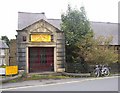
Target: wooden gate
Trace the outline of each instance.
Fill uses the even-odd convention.
[[[41,48],[35,47],[30,47],[29,50],[29,72],[35,72],[50,71],[54,71],[54,48],[47,48],[39,47]]]

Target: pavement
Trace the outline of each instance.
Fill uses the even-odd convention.
[[[19,82],[13,83],[2,83],[2,88],[8,88],[15,87],[28,86],[39,84],[44,85],[45,84],[49,84],[61,82],[61,79],[51,79],[47,80],[43,79],[45,80],[32,80]],[[74,76],[72,75],[77,76],[81,76],[82,78],[79,77],[80,80],[90,79],[93,77],[89,77],[89,74],[76,74],[72,73],[74,74],[71,73],[67,74],[69,73],[64,73],[64,75],[67,75]],[[8,77],[0,78],[0,82],[6,82],[10,80],[12,80],[21,76],[23,74],[20,74],[12,77]],[[79,78],[72,78],[68,79],[62,79],[63,82],[66,82],[78,79]],[[113,76],[120,76],[118,74],[114,74]]]
[[[22,76],[22,75],[24,71],[22,70],[20,70],[18,75],[12,76],[0,76],[0,82],[5,83],[3,82],[8,82],[9,81],[17,78]]]
[[[9,81],[17,78],[21,76],[22,76],[23,71],[22,73],[21,71],[18,75],[14,76],[5,76],[0,78],[0,82],[5,83],[3,82],[8,82]],[[85,77],[89,77],[90,75],[90,73],[82,74],[69,73],[62,73],[62,75],[73,76]],[[39,74],[41,73],[36,73]],[[52,72],[51,74],[53,74]],[[44,72],[44,74],[45,74],[45,73]]]
[[[5,83],[3,82],[8,82],[9,81],[17,78],[21,76],[21,74],[14,76],[8,76],[10,77],[6,76],[0,78],[0,82]]]
[[[100,86],[104,86],[105,84],[109,84],[109,85],[113,86],[113,83],[115,83],[116,86],[116,82],[118,82],[117,80],[116,82],[113,81],[111,84],[109,84],[111,80],[112,80],[112,78],[115,78],[119,76],[111,76],[111,77],[99,77],[99,78],[91,78],[90,76],[89,78],[70,78],[70,79],[49,79],[49,80],[30,80],[30,81],[17,82],[17,83],[5,83],[2,85],[2,89],[0,90],[5,91],[5,90],[16,90],[17,88],[18,90],[27,89],[28,88],[28,89],[33,89],[33,90],[36,90],[34,88],[38,87],[39,90],[40,88],[45,88],[45,89],[49,87],[57,87],[53,89],[59,89],[58,86],[65,85],[64,87],[63,86],[61,88],[67,87],[69,85],[69,90],[72,89],[74,87],[80,86],[80,87],[78,87],[78,89],[83,88],[81,84],[84,84],[85,87],[84,87],[84,91],[86,89],[86,85],[90,85],[88,86],[89,89],[91,87],[91,83],[95,83],[95,84],[92,84],[92,86],[95,85],[94,87],[97,87],[96,84],[101,84]],[[118,88],[115,86],[115,89]],[[104,82],[104,85],[103,85],[103,82]],[[108,82],[108,83],[105,83],[105,82]],[[70,88],[70,86],[73,86]],[[102,80],[103,82],[100,81]],[[96,83],[97,81],[98,83]],[[68,85],[66,86],[66,84]],[[73,84],[75,84],[74,86]],[[46,88],[45,86],[47,86]],[[65,88],[66,90],[67,88]],[[96,81],[96,80],[98,80]],[[93,82],[93,81],[95,81]],[[81,83],[79,84],[79,83]],[[88,83],[86,84],[86,83]],[[76,85],[76,84],[78,84]],[[35,86],[33,87],[33,86]],[[98,81],[99,80],[99,81]],[[103,80],[104,80],[104,81]],[[107,80],[107,81],[106,81]],[[108,80],[109,80],[109,81]],[[61,89],[60,90],[61,90]]]
[[[0,82],[2,82],[2,88],[16,87],[25,86],[31,86],[31,84],[34,85],[38,84],[38,83],[43,85],[46,84],[54,83],[61,82],[61,79],[53,79],[45,80],[46,79],[40,80],[32,80],[19,82],[13,83],[6,83],[9,81],[17,78],[21,76],[22,74],[23,73],[19,73],[19,74],[15,76],[7,77],[4,76],[4,78],[0,78]],[[89,77],[91,75],[89,74],[82,74],[68,73],[62,73],[62,75],[72,76],[76,76],[83,77],[85,77],[80,79],[82,80]],[[66,82],[67,81],[69,81],[73,80],[73,78],[71,79],[62,79],[62,80]],[[41,74],[39,73],[38,73],[36,74]],[[75,77],[74,79],[75,80]]]
[[[16,82],[16,83],[4,83],[4,84],[2,84],[2,89],[5,89],[5,88],[23,87],[23,86],[46,85],[46,84],[55,84],[55,83],[59,83],[59,82],[62,83],[62,82],[69,82],[69,81],[74,81],[77,80],[78,78],[71,78],[71,79],[49,79],[49,80],[46,80],[44,79],[44,80],[29,80],[29,81]],[[85,78],[82,78],[80,80],[84,80]],[[86,78],[87,79],[87,78]],[[62,81],[61,81],[62,80]]]

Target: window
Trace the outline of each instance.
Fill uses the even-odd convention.
[[[2,64],[2,58],[0,58],[0,67]]]
[[[23,41],[26,41],[26,36],[23,36]]]
[[[116,46],[116,50],[119,50],[119,48],[120,47]]]
[[[5,55],[5,50],[3,49],[0,50],[0,55],[3,56]]]
[[[0,65],[1,65],[5,64],[5,58],[0,58]]]
[[[54,36],[52,34],[51,36],[51,40],[53,43],[54,39]]]

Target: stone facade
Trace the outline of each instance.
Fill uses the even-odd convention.
[[[10,66],[14,66],[17,65],[16,54],[17,50],[16,52],[17,48],[16,45],[17,47],[16,43],[16,39],[12,39],[11,38],[9,47],[10,51],[10,55],[9,60],[10,60],[9,64]]]
[[[50,24],[46,21],[42,19],[38,21],[21,30],[17,30],[17,62],[20,70],[21,69],[27,70],[26,71],[28,74],[29,72],[29,51],[28,51],[30,47],[53,47],[54,49],[54,72],[62,72],[64,71],[65,55],[65,42],[64,33],[52,25]],[[52,42],[31,42],[31,38],[30,36],[34,34],[48,34],[50,35],[52,40],[50,41]]]
[[[33,47],[40,48],[42,47],[47,48],[51,47],[54,48],[54,70],[55,72],[59,72],[64,71],[65,55],[65,39],[64,34],[61,30],[60,25],[62,23],[61,19],[47,19],[45,15],[45,13],[33,13],[23,12],[19,12],[18,15],[18,22],[17,39],[17,51],[16,56],[17,54],[17,63],[19,67],[19,69],[23,69],[26,70],[27,73],[29,73],[29,49]],[[114,23],[100,22],[90,22],[91,28],[92,28],[94,33],[95,33],[95,37],[102,36],[106,37],[111,36],[113,36],[113,40],[111,44],[111,48],[112,46],[118,54],[118,51],[120,54],[120,48],[118,42],[118,23]],[[52,38],[51,42],[31,42],[31,35],[33,35],[34,34],[47,34],[51,35]]]
[[[5,61],[6,65],[9,65],[9,49],[5,49]]]

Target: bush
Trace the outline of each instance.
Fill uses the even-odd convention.
[[[88,73],[89,72],[89,68],[88,64],[84,62],[85,63],[78,62],[74,62],[76,63],[66,63],[66,72],[71,73]]]
[[[27,73],[24,71],[22,74],[21,78],[27,78]]]
[[[4,64],[0,66],[0,68],[6,68],[7,65]]]

